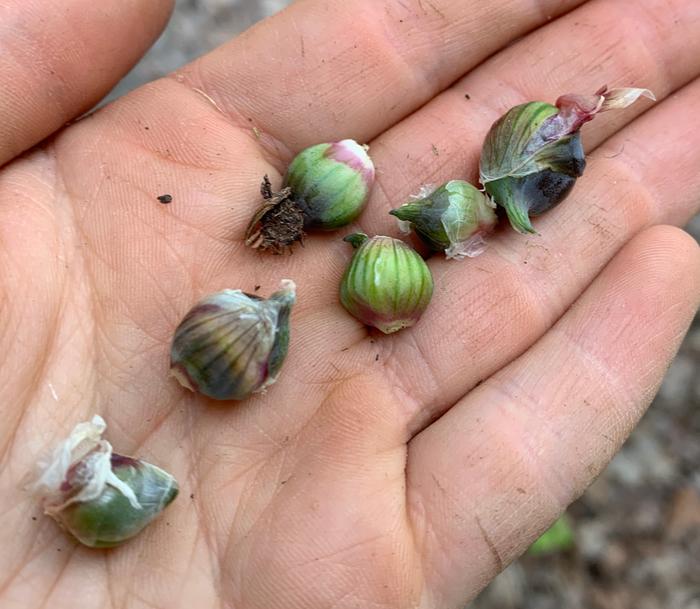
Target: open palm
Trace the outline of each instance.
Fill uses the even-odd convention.
[[[538,535],[580,493],[614,454],[652,398],[700,299],[700,255],[695,242],[678,228],[696,212],[700,199],[700,5],[692,0],[541,0],[528,2],[461,0],[304,0],[193,64],[59,130],[97,100],[142,52],[168,16],[167,0],[33,2],[0,3],[3,16],[0,113],[0,246],[0,493],[0,607],[231,607],[236,609],[460,607]],[[268,173],[277,187],[290,156],[307,145],[350,137],[368,143],[379,174],[372,198],[357,227],[371,234],[395,234],[388,211],[424,185],[458,177],[475,178],[481,142],[492,121],[514,104],[571,92],[590,93],[605,85],[650,87],[661,101],[600,117],[584,129],[590,166],[567,202],[535,222],[541,234],[528,238],[503,229],[480,258],[460,262],[430,259],[437,291],[418,326],[391,336],[375,335],[345,313],[337,299],[338,283],[352,250],[337,234],[312,236],[291,255],[269,256],[243,247],[243,231],[259,199],[259,180]],[[109,551],[89,550],[68,539],[19,486],[40,453],[94,413],[103,414],[115,449],[164,466],[179,479],[182,494],[153,525],[125,546]],[[227,287],[268,295],[284,277],[298,283],[290,352],[279,381],[266,393],[240,403],[216,403],[188,393],[168,376],[168,346],[173,330],[190,305],[205,294]],[[44,144],[17,158],[19,153],[52,134]],[[161,194],[172,194],[171,205],[158,203]]]

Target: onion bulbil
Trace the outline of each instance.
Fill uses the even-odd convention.
[[[295,284],[290,280],[282,280],[279,290],[266,299],[237,290],[225,290],[205,297],[190,310],[176,329],[171,346],[171,372],[184,387],[217,400],[241,400],[253,393],[262,391],[276,381],[287,353],[289,340],[289,320],[291,309],[295,301]]]
[[[389,213],[398,218],[402,226],[406,222],[432,250],[445,252],[447,259],[462,259],[466,256],[473,257],[482,253],[486,245],[484,236],[491,232],[497,221],[494,205],[487,196],[470,184],[461,180],[451,180],[438,188],[405,204]]]
[[[402,241],[386,236],[369,237],[361,232],[344,237],[356,250],[341,282],[340,301],[349,313],[367,325],[377,328],[386,335],[414,325],[429,304],[433,290],[433,281],[429,268],[419,254]]]
[[[306,230],[335,230],[348,224],[357,218],[366,204],[375,176],[374,166],[367,152],[367,147],[349,139],[337,142],[314,145],[300,152],[292,161],[287,171],[281,192],[273,192],[266,176],[261,190],[264,201],[251,220],[246,231],[246,244],[254,248],[280,253],[297,241],[302,241]]]
[[[564,95],[557,100],[555,105],[542,102],[531,102],[514,107],[494,123],[487,135],[483,146],[480,164],[480,181],[496,203],[504,208],[514,229],[522,233],[535,233],[529,217],[540,214],[556,206],[569,195],[578,177],[583,174],[586,164],[579,131],[582,125],[591,120],[599,113],[614,109],[626,108],[642,96],[655,100],[653,93],[647,89],[627,88],[609,90],[605,86],[593,95]]]

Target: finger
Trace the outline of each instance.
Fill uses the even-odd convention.
[[[392,0],[388,2],[327,0],[309,0],[298,3],[185,69],[182,74],[193,87],[204,91],[238,122],[247,125],[248,118],[259,129],[293,149],[348,136],[365,142],[424,103],[466,71],[519,36],[580,4],[582,0],[545,0],[518,2],[510,0],[454,2],[450,0]]]
[[[5,163],[60,128],[64,123],[88,110],[118,82],[150,46],[165,25],[172,6],[172,0],[136,0],[96,2],[89,0],[25,0],[21,2],[4,3],[0,8],[0,81],[4,90],[0,100],[0,164]]]
[[[700,207],[700,179],[696,169],[700,164],[700,150],[687,134],[700,132],[696,101],[700,92],[700,81],[696,81],[633,123],[590,156],[587,172],[567,202],[538,219],[537,228],[542,234],[525,238],[507,230],[492,239],[490,248],[479,258],[462,262],[434,259],[431,263],[437,289],[430,306],[413,332],[400,334],[393,342],[384,340],[387,368],[403,398],[403,412],[409,421],[409,434],[440,414],[478,382],[521,353],[550,327],[626,241],[646,226],[659,223],[684,224]]]
[[[404,202],[425,183],[438,184],[457,177],[477,181],[479,157],[484,138],[492,123],[513,106],[532,100],[554,101],[560,95],[571,92],[591,93],[607,82],[612,86],[641,86],[651,88],[660,100],[700,75],[700,4],[682,0],[644,0],[636,4],[633,11],[625,0],[599,0],[587,3],[494,56],[406,120],[397,125],[371,143],[372,154],[378,168],[377,186],[361,222],[382,233],[396,232],[396,221],[387,215],[388,211]],[[583,129],[584,142],[589,151],[651,106],[639,102],[624,110],[602,114]]]
[[[431,606],[453,607],[473,596],[497,572],[527,547],[587,486],[619,448],[651,400],[700,302],[700,248],[686,233],[671,227],[654,227],[637,236],[617,256],[568,313],[531,350],[492,377],[410,443],[408,467],[408,507],[425,565],[433,565],[426,575],[436,600]]]

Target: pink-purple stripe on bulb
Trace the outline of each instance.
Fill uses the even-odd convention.
[[[332,159],[347,165],[362,175],[364,181],[369,189],[372,185],[374,180],[375,172],[374,164],[368,155],[365,148],[352,139],[346,139],[331,144],[325,154],[325,156]]]

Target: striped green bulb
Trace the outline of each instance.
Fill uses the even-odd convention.
[[[246,246],[281,254],[290,249],[295,242],[302,242],[308,230],[333,230],[349,224],[357,218],[367,203],[375,175],[374,165],[367,153],[368,147],[349,139],[336,142],[318,144],[302,150],[290,163],[280,192],[274,192],[266,175],[260,189],[264,201],[250,219],[245,234]]]
[[[305,229],[333,230],[345,226],[357,218],[365,206],[374,180],[375,170],[366,148],[353,140],[348,139],[337,142],[318,144],[305,149],[294,158],[288,169],[283,186],[291,189],[292,197],[302,211]]]
[[[377,328],[386,335],[414,325],[428,306],[433,292],[433,280],[430,270],[419,254],[402,241],[386,236],[369,237],[362,233],[355,233],[344,238],[357,249],[342,279],[340,290],[340,301],[349,313],[365,324]]]
[[[261,392],[276,381],[287,353],[289,340],[289,318],[295,299],[295,284],[290,280],[283,280],[279,290],[266,299],[237,290],[225,290],[205,297],[190,310],[176,329],[171,346],[171,373],[186,388],[218,400],[241,400],[256,392]]]

